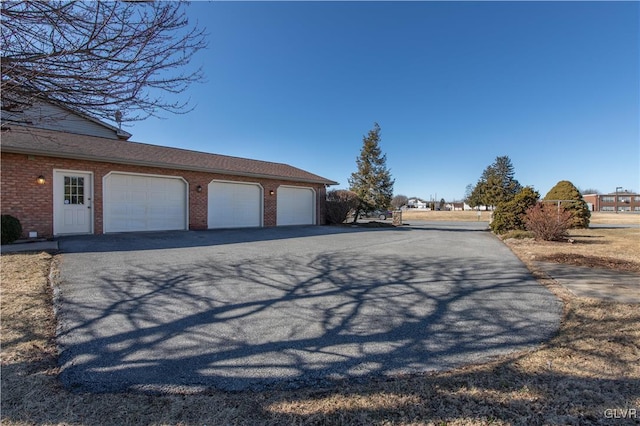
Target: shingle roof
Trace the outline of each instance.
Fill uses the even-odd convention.
[[[336,182],[283,163],[278,163],[214,154],[128,141],[117,140],[13,125],[2,129],[0,145],[2,152],[8,152],[97,161],[206,172],[253,177],[270,178],[301,182],[336,185]]]

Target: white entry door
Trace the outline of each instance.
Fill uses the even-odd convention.
[[[92,232],[92,190],[93,186],[91,173],[74,171],[60,171],[54,171],[54,235],[69,234],[87,234]]]

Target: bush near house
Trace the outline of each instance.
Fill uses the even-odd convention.
[[[4,213],[1,217],[1,244],[8,244],[12,243],[18,239],[22,234],[22,228],[21,224],[19,220],[13,216]]]
[[[354,192],[346,190],[332,190],[327,192],[326,201],[326,224],[339,224],[345,222],[350,212],[356,209],[359,202],[357,194]]]

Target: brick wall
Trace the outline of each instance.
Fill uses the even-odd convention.
[[[93,172],[93,215],[94,233],[99,234],[103,233],[103,177],[111,172],[124,172],[171,176],[180,176],[189,183],[189,229],[207,229],[207,186],[212,180],[245,181],[259,183],[263,188],[263,222],[264,226],[275,226],[277,214],[277,190],[280,185],[295,185],[314,188],[316,192],[316,224],[324,224],[325,186],[303,183],[298,184],[290,181],[268,179],[246,178],[228,175],[129,165],[18,154],[3,153],[0,174],[1,202],[0,207],[2,214],[11,214],[21,221],[25,238],[29,231],[36,231],[40,237],[51,237],[53,233],[53,170],[57,169]],[[47,182],[43,185],[37,184],[36,180],[39,175],[43,175]],[[198,184],[202,187],[202,192],[197,191]]]
[[[20,220],[25,237],[31,231],[37,231],[39,236],[51,236],[53,227],[53,198],[51,189],[52,173],[48,173],[50,167],[43,158],[34,157],[25,155],[2,154],[2,166],[0,170],[0,187],[2,195],[0,199],[0,210],[2,214],[11,214]],[[45,176],[46,181],[44,185],[37,184],[36,179],[41,175]]]
[[[640,212],[640,194],[628,192],[618,192],[620,193],[600,194],[589,194],[582,196],[586,203],[591,203],[591,211],[616,212]]]

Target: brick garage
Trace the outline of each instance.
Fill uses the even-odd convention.
[[[54,224],[54,199],[55,171],[80,171],[91,173],[91,187],[86,189],[93,199],[84,207],[90,210],[90,232],[98,234],[105,232],[105,177],[115,173],[130,174],[134,176],[174,177],[186,182],[186,218],[185,229],[199,230],[208,228],[208,186],[212,181],[256,183],[261,189],[261,226],[278,226],[278,191],[280,187],[305,188],[312,190],[315,198],[313,208],[313,224],[323,224],[326,187],[337,183],[285,164],[238,158],[106,138],[11,125],[4,127],[2,133],[2,167],[0,173],[1,180],[2,214],[11,214],[20,220],[26,237],[31,232],[37,232],[39,237],[50,237],[57,234],[64,234]],[[39,176],[45,177],[45,184],[36,183]]]

